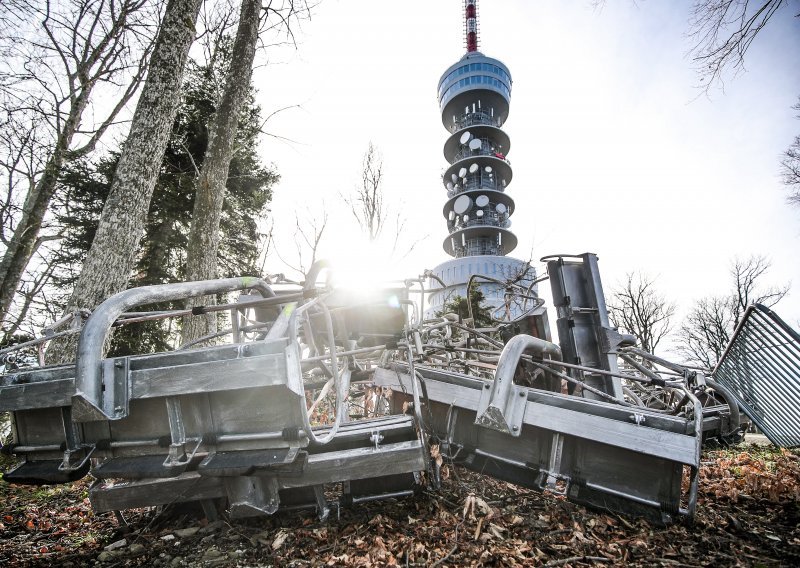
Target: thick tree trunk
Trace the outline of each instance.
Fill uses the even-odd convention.
[[[258,36],[260,0],[242,0],[240,18],[222,98],[209,130],[209,141],[197,183],[192,222],[188,241],[187,256],[187,280],[213,279],[217,277],[217,255],[220,239],[219,230],[230,164],[233,154],[240,112],[247,98]],[[188,317],[184,319],[181,342],[185,343],[216,331],[216,314],[207,314],[201,317]],[[212,304],[215,300],[213,296],[189,300],[189,307]]]
[[[130,131],[114,175],[110,192],[99,221],[97,232],[67,307],[67,312],[80,308],[93,308],[110,295],[125,289],[134,266],[138,244],[144,229],[148,208],[179,103],[181,81],[189,49],[195,36],[195,25],[201,0],[169,0],[161,25],[151,60],[149,70],[132,122]],[[48,350],[47,362],[62,362],[74,359],[74,340],[53,343]]]

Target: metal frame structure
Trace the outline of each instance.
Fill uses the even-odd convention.
[[[451,314],[432,320],[422,320],[421,306],[411,300],[426,278],[408,279],[404,284],[356,294],[317,282],[326,264],[314,265],[305,283],[276,291],[265,279],[243,278],[143,287],[112,296],[90,315],[80,334],[76,364],[8,371],[0,377],[0,410],[13,412],[14,443],[2,448],[22,462],[2,477],[12,483],[64,483],[92,474],[91,502],[99,512],[185,501],[201,501],[210,515],[222,501],[232,519],[270,513],[286,507],[313,507],[324,518],[332,506],[409,495],[420,489],[421,472],[435,490],[439,472],[429,453],[429,444],[438,444],[444,457],[476,470],[529,487],[559,493],[576,502],[664,522],[695,512],[700,448],[704,438],[738,429],[738,414],[714,396],[703,375],[635,349],[630,338],[609,329],[596,257],[589,254],[547,257],[548,274],[556,303],[559,344],[552,342],[546,308],[530,286],[507,283],[507,302],[530,307],[519,318],[496,320],[494,328],[477,329]],[[230,343],[138,356],[102,358],[102,351],[114,324],[183,315],[186,311],[124,314],[138,305],[239,290],[244,292],[234,304],[196,309],[195,313],[230,310]],[[647,406],[632,390],[633,385],[670,404]],[[328,403],[330,421],[314,423],[315,407]],[[363,401],[361,411],[353,411],[356,399]],[[332,483],[340,496],[330,499]]]
[[[747,415],[774,444],[787,447],[800,446],[800,361],[800,335],[771,310],[759,303],[748,307],[729,344],[712,373],[714,379],[732,395]]]

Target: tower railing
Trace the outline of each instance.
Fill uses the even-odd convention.
[[[454,157],[451,163],[451,165],[456,163],[461,160],[472,157],[483,156],[491,156],[502,160],[511,166],[510,161],[509,161],[497,146],[492,146],[488,139],[481,139],[485,142],[479,149],[473,150],[467,147],[460,150]]]
[[[490,176],[487,172],[483,172],[472,174],[468,174],[467,178],[459,183],[458,188],[454,188],[448,191],[449,197],[468,191],[475,190],[488,190],[504,192],[505,188],[499,182],[496,176]]]
[[[485,214],[484,217],[480,217],[470,218],[470,220],[466,222],[462,222],[457,225],[454,224],[449,231],[452,234],[468,227],[479,226],[489,226],[502,228],[506,228],[508,225],[508,220],[500,220],[497,218],[490,217]]]
[[[489,113],[484,111],[479,111],[458,116],[455,120],[453,124],[450,128],[450,132],[454,133],[464,128],[473,126],[482,125],[494,126],[499,128],[503,125]]]
[[[471,256],[481,256],[485,255],[500,256],[505,256],[504,248],[501,246],[485,243],[471,243],[468,241],[466,246],[457,246],[454,251],[454,258],[461,258]]]

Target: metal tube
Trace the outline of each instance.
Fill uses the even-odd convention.
[[[562,360],[562,355],[560,347],[553,343],[528,335],[518,335],[513,337],[507,342],[500,355],[495,374],[495,379],[491,388],[489,405],[501,408],[505,408],[509,398],[512,394],[513,378],[522,355],[527,351],[532,350],[542,357],[547,356],[553,359]]]
[[[387,346],[383,345],[377,345],[379,346],[367,347],[346,351],[341,351],[337,352],[337,356],[341,357],[375,352],[384,350]],[[331,358],[331,354],[327,354],[323,355],[301,359],[301,363],[306,363],[326,360]]]
[[[73,398],[74,420],[79,421],[118,419],[124,417],[124,411],[116,411],[113,407],[105,409],[103,398],[101,364],[104,344],[114,323],[120,315],[132,307],[144,304],[174,300],[246,289],[256,289],[265,297],[271,297],[275,295],[270,286],[262,280],[253,276],[150,286],[129,289],[114,295],[103,302],[90,316],[81,332],[78,346],[76,362],[75,394]]]
[[[218,443],[227,443],[236,442],[257,441],[281,440],[283,436],[283,432],[270,432],[266,433],[231,434],[225,434],[217,436],[216,441]],[[300,432],[301,437],[305,437],[305,432]]]

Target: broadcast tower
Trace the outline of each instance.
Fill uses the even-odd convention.
[[[478,49],[479,31],[478,27],[477,0],[464,0],[464,27],[467,53],[446,70],[439,81],[438,96],[443,124],[449,135],[444,145],[444,156],[449,164],[443,174],[442,181],[448,197],[443,209],[449,235],[442,241],[445,252],[454,258],[435,267],[431,272],[446,285],[431,281],[432,290],[428,315],[441,311],[445,303],[455,295],[466,297],[466,285],[471,275],[480,274],[496,280],[515,279],[528,268],[525,262],[506,256],[517,247],[517,238],[509,229],[515,201],[505,192],[512,181],[512,168],[507,158],[510,148],[510,138],[502,129],[509,112],[512,81],[509,70],[501,61],[483,55]],[[505,286],[477,279],[487,304],[497,307],[503,304]],[[522,280],[526,285],[534,278],[531,268]]]

